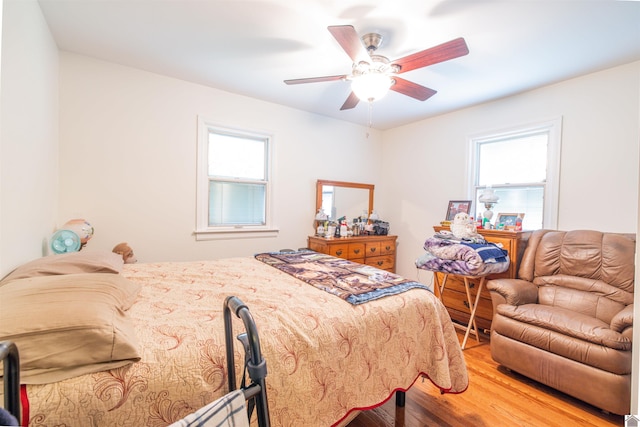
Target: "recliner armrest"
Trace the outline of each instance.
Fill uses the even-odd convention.
[[[615,331],[622,334],[625,329],[633,327],[633,316],[634,304],[629,304],[619,312],[613,316],[610,324],[610,328]]]
[[[538,289],[536,285],[528,281],[520,279],[492,279],[487,281],[486,287],[490,291],[493,307],[494,316],[498,305],[503,304],[515,305],[515,306],[527,304],[536,303],[538,296]]]

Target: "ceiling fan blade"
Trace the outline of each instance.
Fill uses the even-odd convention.
[[[391,65],[398,65],[401,69],[396,73],[402,73],[442,62],[462,56],[467,55],[469,51],[464,38],[458,38],[448,42],[404,57],[393,61]]]
[[[424,101],[437,93],[437,91],[406,80],[398,77],[393,77],[395,83],[389,89],[416,99],[422,101]]]
[[[348,77],[345,75],[338,75],[336,76],[326,76],[322,77],[306,78],[294,79],[284,80],[285,83],[289,85],[298,84],[311,83],[331,81],[334,81],[346,79]]]
[[[359,99],[355,94],[354,92],[351,92],[349,96],[345,102],[340,109],[341,110],[351,109],[355,107],[359,103]]]
[[[352,60],[356,64],[362,61],[370,62],[370,57],[359,36],[353,26],[349,25],[343,25],[339,26],[329,26],[328,29],[343,49]]]

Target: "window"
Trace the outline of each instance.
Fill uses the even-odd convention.
[[[557,223],[561,119],[555,119],[547,122],[524,126],[509,130],[470,137],[471,162],[470,195],[476,203],[476,214],[481,215],[486,209],[478,200],[483,190],[491,186],[500,200],[492,209],[494,222],[498,213],[525,213],[523,229],[557,228]]]
[[[197,203],[197,222],[196,235],[198,239],[207,239],[240,234],[245,238],[247,233],[276,232],[271,226],[271,217],[269,209],[270,183],[270,162],[271,136],[263,133],[220,127],[199,117]]]

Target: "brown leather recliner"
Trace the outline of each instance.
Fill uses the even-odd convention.
[[[532,233],[522,259],[517,279],[494,279],[487,282],[493,304],[493,316],[490,345],[493,360],[512,370],[609,412],[621,415],[629,414],[631,384],[635,235],[580,230],[572,231],[539,230]]]

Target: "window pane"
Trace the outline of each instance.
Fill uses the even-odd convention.
[[[544,182],[546,178],[547,148],[548,132],[538,134],[480,143],[478,149],[479,168],[478,185],[482,186],[493,185]]]
[[[533,230],[542,228],[543,224],[543,212],[544,190],[543,186],[523,186],[520,187],[494,188],[495,194],[499,197],[499,201],[492,207],[493,215],[491,221],[494,225],[498,214],[501,213],[525,213],[523,220],[523,229],[528,230]],[[478,217],[482,217],[485,207],[483,204],[478,202],[477,209]],[[484,189],[479,189],[475,191],[477,200]]]
[[[209,190],[209,226],[236,225],[265,225],[266,221],[265,217],[266,207],[266,185],[262,184],[252,184],[214,181],[210,181]]]
[[[209,176],[262,180],[266,180],[266,169],[265,165],[266,151],[266,140],[262,139],[254,139],[246,137],[229,135],[210,132],[209,135],[208,158],[208,172]]]

